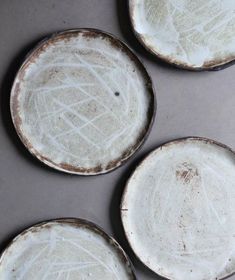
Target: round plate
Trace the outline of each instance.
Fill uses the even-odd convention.
[[[169,279],[180,280],[184,279],[191,280],[218,280],[235,273],[235,154],[230,148],[208,139],[192,137],[171,142],[153,151],[137,168],[129,180],[125,189],[121,206],[121,215],[126,235],[135,253],[143,263],[156,273]]]
[[[94,175],[108,172],[119,166],[125,161],[140,147],[148,133],[153,121],[155,110],[155,99],[151,80],[144,67],[138,59],[126,45],[109,34],[94,29],[79,29],[58,33],[40,43],[29,55],[16,76],[11,93],[11,112],[13,121],[18,134],[24,144],[33,155],[46,164],[58,170],[70,173],[85,175]]]
[[[83,279],[95,280],[100,279],[106,280],[107,279],[127,280],[136,279],[130,263],[125,253],[114,239],[110,237],[94,224],[80,219],[60,219],[38,224],[26,230],[16,237],[6,249],[3,253],[0,259],[0,278],[7,280],[13,279],[22,280],[45,280],[64,279],[68,280]]]
[[[167,62],[183,68],[194,70],[207,70],[220,67],[235,60],[235,1],[231,0],[215,0],[211,1],[197,0],[177,0],[173,1],[169,0],[148,0],[144,1],[140,0],[129,0],[129,6],[131,21],[136,35],[146,48],[151,52]]]

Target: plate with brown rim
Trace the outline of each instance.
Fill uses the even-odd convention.
[[[167,62],[179,67],[194,70],[201,70],[220,69],[232,64],[235,59],[235,2],[232,0],[223,1],[219,0],[206,1],[202,0],[196,0],[192,1],[188,0],[168,0],[164,1],[160,0],[129,0],[129,8],[131,21],[135,34],[142,44],[153,54]]]
[[[156,273],[168,279],[177,280],[187,279],[192,280],[216,280],[225,278],[235,273],[235,153],[227,146],[208,139],[196,137],[191,137],[184,139],[176,140],[161,146],[149,154],[135,170],[126,185],[121,204],[121,215],[125,233],[134,252],[143,263]]]
[[[137,151],[143,143],[151,128],[155,113],[155,97],[151,79],[143,65],[131,50],[122,41],[107,33],[92,29],[77,29],[58,33],[44,40],[30,53],[21,67],[16,77],[12,88],[10,101],[12,118],[17,132],[20,138],[29,151],[41,161],[51,167],[64,172],[82,175],[94,175],[108,172],[118,167]]]
[[[136,279],[131,265],[125,253],[116,241],[105,233],[102,229],[90,222],[79,219],[58,219],[38,224],[24,231],[15,238],[8,246],[2,254],[0,258],[0,278],[6,280],[20,279],[29,280],[50,280],[59,279],[74,280],[76,279],[93,280],[101,279],[132,280]]]

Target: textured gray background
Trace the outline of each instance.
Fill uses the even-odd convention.
[[[116,237],[129,254],[136,267],[138,278],[146,280],[151,279],[160,279],[136,260],[127,244],[122,231],[119,215],[119,203],[125,180],[137,162],[141,160],[144,155],[163,142],[177,138],[191,135],[204,136],[223,142],[235,149],[235,65],[219,72],[200,72],[196,73],[176,69],[168,66],[148,55],[136,40],[129,29],[127,12],[125,8],[126,0],[0,0],[0,76],[1,96],[0,159],[0,242],[1,249],[9,239],[21,230],[34,223],[47,219],[62,217],[80,217],[88,219],[100,225],[109,233]],[[77,27],[94,27],[113,33],[128,43],[137,53],[141,57],[153,79],[156,88],[158,103],[157,117],[150,136],[140,151],[121,168],[109,174],[101,176],[88,178],[66,175],[52,170],[42,165],[30,156],[16,136],[9,114],[9,97],[12,80],[25,54],[36,42],[52,32]]]

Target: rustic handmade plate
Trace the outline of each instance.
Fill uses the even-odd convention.
[[[141,261],[152,270],[165,278],[177,280],[212,280],[225,278],[235,272],[235,154],[230,148],[210,140],[202,138],[188,138],[171,142],[160,147],[152,152],[137,168],[129,180],[126,186],[121,206],[121,215],[126,235],[134,251]]]
[[[79,29],[58,33],[40,43],[27,58],[16,76],[11,94],[11,112],[14,124],[18,134],[24,144],[33,155],[46,164],[54,168],[65,172],[84,175],[94,175],[108,172],[119,166],[131,156],[141,146],[149,131],[153,121],[155,110],[155,99],[151,80],[143,65],[128,47],[123,43],[109,34],[94,29]]]
[[[39,224],[27,229],[15,238],[3,253],[0,259],[0,278],[6,280],[20,279],[29,280],[45,280],[64,279],[68,280],[87,279],[93,280],[102,279],[116,279],[127,280],[136,279],[130,263],[126,255],[122,249],[114,239],[110,237],[94,224],[80,219],[60,219]]]
[[[144,0],[129,0],[129,8],[131,20],[135,33],[144,46],[151,52],[167,62],[183,68],[194,70],[207,70],[215,68],[222,68],[222,66],[235,60],[235,1],[231,0],[214,0],[210,1],[198,0],[190,1],[192,0]]]

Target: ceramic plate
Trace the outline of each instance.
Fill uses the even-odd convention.
[[[191,280],[212,280],[225,278],[235,272],[235,153],[226,146],[204,138],[188,138],[171,142],[153,151],[137,168],[129,180],[124,193],[121,208],[122,220],[127,237],[134,251],[143,263],[159,275],[169,279],[180,280],[184,279]]]
[[[217,68],[230,62],[235,59],[235,0],[213,0],[209,1],[199,0],[164,0],[129,0],[129,6],[131,19],[134,30],[137,36],[147,49],[164,60],[177,66],[194,70],[199,70]]]
[[[110,237],[94,224],[80,219],[62,219],[39,224],[28,229],[15,238],[3,253],[0,259],[0,279],[9,280],[58,280],[62,279],[71,280],[79,279],[88,280],[107,279],[132,280],[136,279],[129,261],[124,252],[114,239]]]
[[[78,29],[56,34],[40,43],[27,58],[16,76],[11,94],[11,110],[13,121],[19,136],[24,144],[34,156],[46,164],[61,171],[78,174],[87,175],[101,174],[112,170],[120,165],[132,155],[142,144],[151,126],[154,115],[154,94],[151,80],[145,69],[138,59],[126,45],[107,33],[92,29]]]

